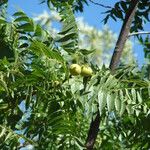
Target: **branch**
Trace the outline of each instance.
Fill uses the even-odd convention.
[[[133,36],[139,35],[142,34],[150,34],[150,31],[145,31],[141,32],[137,32],[131,33],[128,35],[128,37]]]
[[[106,8],[111,8],[112,10],[112,7],[111,6],[107,6],[93,1],[94,0],[89,0],[90,2],[96,5]]]
[[[88,134],[88,136],[86,142],[86,146],[87,150],[92,150],[96,139],[97,137],[97,135],[99,131],[100,119],[100,114],[98,110],[96,117],[94,121],[93,119],[90,125],[90,128]]]
[[[124,22],[122,26],[118,40],[116,44],[112,58],[110,64],[110,66],[109,66],[112,72],[116,69],[119,63],[123,49],[126,41],[128,37],[130,31],[130,27],[132,23],[132,21],[134,17],[139,1],[140,0],[132,0],[132,1],[128,10],[127,14],[126,14]]]
[[[140,0],[132,0],[132,1],[126,14],[125,19],[122,26],[118,40],[116,44],[112,58],[110,64],[110,70],[113,72],[116,68],[120,60],[120,59],[123,49],[124,46],[130,31],[130,27],[136,11],[139,1]],[[99,112],[98,110],[96,117],[94,121],[92,120],[88,134],[88,136],[86,142],[86,146],[87,150],[92,150],[96,139],[99,131],[100,119],[101,121],[100,117],[101,117]]]

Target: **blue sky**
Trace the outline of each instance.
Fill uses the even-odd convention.
[[[24,11],[26,13],[31,17],[35,15],[35,14],[39,14],[43,12],[45,10],[49,11],[46,4],[39,4],[40,1],[38,0],[9,0],[9,7],[8,9],[10,14],[12,14],[16,11],[14,10],[20,9]],[[102,7],[95,5],[89,2],[89,6],[87,6],[85,5],[83,13],[79,13],[75,15],[77,16],[81,16],[85,18],[84,19],[88,24],[93,26],[99,29],[100,29],[103,27],[103,23],[101,22],[105,16],[106,15],[102,15],[101,13],[106,11],[106,9]],[[144,56],[142,47],[138,44],[138,41],[134,38],[132,38],[133,44],[133,48],[137,56],[138,61],[140,65],[142,64],[144,60],[143,61]],[[121,28],[122,22],[118,21],[116,22],[111,19],[108,23],[109,28],[114,32],[117,34],[119,34],[120,28]],[[113,6],[113,4],[117,1],[115,0],[105,0],[105,4],[108,5]],[[150,30],[150,23],[145,26],[145,30]],[[98,2],[98,0],[95,0],[93,1]]]

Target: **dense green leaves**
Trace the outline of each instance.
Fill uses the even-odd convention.
[[[77,11],[78,13],[78,11],[83,12],[84,3],[85,4],[87,4],[88,6],[88,4],[87,0],[56,0],[58,1],[52,0],[40,0],[41,2],[42,3],[47,2],[48,6],[51,7],[51,5],[52,5],[58,9],[61,9],[63,6],[64,4],[65,6],[66,2],[72,6],[73,10],[73,11]]]
[[[46,47],[47,46],[42,43],[38,41],[33,41],[30,47],[29,48],[30,50],[34,52],[38,57],[39,55],[39,57],[43,55],[50,59],[54,59],[58,61],[59,62],[63,63],[64,61],[63,57],[56,51],[53,50]]]
[[[75,53],[78,48],[78,29],[76,23],[75,18],[70,6],[69,5],[65,5],[67,6],[65,7],[59,12],[62,19],[63,20],[61,20],[63,24],[62,31],[59,33],[58,34],[60,35],[58,39],[57,38],[57,42],[61,42],[61,46],[64,50],[70,54],[71,53]]]
[[[104,67],[100,68],[91,64],[94,73],[92,77],[70,76],[68,66],[70,62],[66,56],[72,57],[77,54],[82,54],[83,58],[82,63],[87,63],[86,59],[88,54],[94,52],[78,48],[78,30],[71,6],[68,4],[64,3],[59,8],[59,12],[61,17],[62,29],[57,35],[57,39],[53,38],[51,34],[38,25],[22,11],[14,13],[14,20],[10,22],[3,18],[0,21],[1,44],[0,49],[1,53],[0,62],[0,149],[14,149],[27,148],[26,146],[32,145],[36,149],[72,149],[76,150],[80,149],[84,149],[85,140],[91,119],[95,117],[95,112],[100,111],[101,119],[100,134],[96,143],[96,149],[128,149],[132,148],[139,149],[148,149],[150,145],[149,133],[150,133],[149,123],[150,117],[149,112],[150,102],[150,83],[146,73],[142,74],[140,69],[135,66],[123,66],[112,75],[109,70]],[[125,11],[126,7],[125,2],[121,2],[115,5],[116,10],[122,7]],[[113,11],[117,17],[122,18],[122,13]],[[52,2],[56,4],[55,0],[50,2]],[[3,49],[5,53],[2,53]]]
[[[141,92],[143,89],[148,90],[149,88],[149,82],[148,82],[145,80],[141,81],[143,80],[138,79],[133,81],[131,80],[126,80],[126,77],[123,77],[118,79],[114,76],[107,72],[107,75],[106,72],[104,77],[104,75],[102,70],[101,69],[100,73],[95,76],[89,81],[89,85],[87,87],[91,93],[90,89],[93,85],[94,87],[94,92],[92,93],[92,97],[95,99],[95,103],[97,101],[99,105],[99,110],[101,113],[101,115],[104,111],[105,105],[106,107],[108,112],[114,111],[115,110],[121,115],[126,111],[130,114],[134,114],[138,115],[137,111],[139,111],[139,105],[141,110],[142,108],[142,94]],[[97,82],[97,79],[101,79],[99,80]],[[96,97],[98,98],[96,101]]]

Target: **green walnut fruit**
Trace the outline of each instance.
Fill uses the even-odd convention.
[[[60,83],[60,82],[56,80],[57,81],[53,81],[55,82],[53,83],[55,87],[56,87],[61,84]]]
[[[80,65],[76,64],[72,64],[69,69],[72,76],[73,74],[75,76],[80,74],[81,73],[81,69]]]
[[[91,67],[87,66],[82,66],[81,69],[81,75],[87,77],[92,76],[93,71],[92,71]]]

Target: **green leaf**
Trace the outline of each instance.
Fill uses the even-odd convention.
[[[26,15],[23,11],[19,11],[15,13],[14,12],[13,16],[26,16]]]
[[[107,79],[105,76],[102,76],[100,80],[100,84],[102,87],[103,88],[104,87],[105,89],[105,83]],[[106,76],[107,76],[107,75],[106,74]]]
[[[126,12],[128,8],[127,9],[127,5],[126,2],[122,1],[121,0],[120,4],[124,11]]]
[[[28,40],[28,37],[26,36],[23,36],[19,37],[19,40]]]
[[[6,20],[5,20],[1,18],[0,19],[0,24],[2,24],[6,23]]]
[[[132,99],[132,104],[136,104],[136,92],[134,88],[132,88],[131,91],[132,96],[133,100]]]
[[[25,32],[33,32],[34,30],[34,25],[30,23],[24,23],[26,24],[19,25],[17,29],[20,30],[24,31]]]
[[[133,106],[129,104],[126,106],[126,108],[129,115],[130,115],[134,113]]]
[[[84,55],[88,55],[94,52],[96,50],[92,50],[80,49],[79,52],[80,52]]]
[[[119,97],[116,93],[115,100],[115,107],[118,112],[120,112],[121,106],[121,102]]]
[[[68,41],[70,42],[66,41],[68,42],[63,42],[61,45],[64,49],[67,48],[73,49],[75,45],[73,44],[75,44],[74,41]]]
[[[136,109],[135,112],[136,116],[138,117],[141,112],[141,110]]]
[[[69,23],[69,26],[65,29],[63,29],[63,31],[58,33],[58,34],[63,35],[67,34],[69,31],[73,29],[73,25],[72,27]],[[73,24],[74,26],[74,23]]]
[[[41,36],[42,34],[42,29],[40,25],[36,25],[35,33],[34,36]]]
[[[107,89],[109,86],[115,86],[113,85],[113,81],[115,83],[116,81],[115,81],[114,76],[111,75],[110,74],[106,81],[105,84],[102,86]],[[114,81],[115,81],[115,82]]]
[[[77,137],[74,137],[76,141],[77,146],[80,150],[84,150],[83,149],[85,145],[84,146],[84,141]]]
[[[8,93],[9,93],[8,90],[8,88],[6,82],[4,80],[0,79],[0,86],[2,86],[4,90]]]
[[[118,21],[117,20],[113,14],[110,14],[110,16],[114,21]]]
[[[106,106],[107,100],[106,101],[107,96],[106,92],[102,92],[101,89],[98,93],[98,97],[99,109],[100,113],[102,114],[104,107]]]
[[[113,110],[114,106],[114,102],[115,98],[113,94],[107,94],[107,99],[106,97],[107,103],[107,107],[109,112]]]
[[[20,45],[19,48],[25,48],[29,46],[29,44],[28,43],[24,43]]]
[[[130,95],[128,89],[125,89],[125,93],[127,97],[128,100],[127,101],[128,104],[131,104],[132,102],[131,96]]]
[[[65,42],[74,38],[75,38],[76,34],[77,33],[70,33],[61,38],[55,41],[59,42]]]
[[[64,60],[62,56],[56,51],[53,51],[47,47],[46,46],[46,45],[38,41],[34,41],[30,44],[32,45],[28,48],[31,50],[36,54],[39,56],[42,55],[44,55],[49,58],[58,60],[60,62],[64,62]]]
[[[23,21],[26,22],[30,22],[30,19],[26,16],[21,17],[23,16],[20,17],[15,19],[14,22],[19,22]]]
[[[126,106],[125,102],[121,102],[121,108],[119,113],[121,117],[125,111],[126,107]]]
[[[12,132],[9,132],[5,138],[5,143],[11,136],[12,138],[13,133],[12,135]]]
[[[26,111],[29,107],[32,99],[32,91],[30,86],[28,86],[27,89],[26,94],[25,103]]]
[[[4,129],[3,127],[2,130],[0,133],[0,138],[3,137],[6,131],[5,127]]]
[[[141,102],[142,104],[142,100],[143,101],[141,96],[139,92],[137,92],[137,98],[140,104]]]
[[[120,107],[120,111],[119,112],[120,116],[122,116],[126,108],[126,103],[125,105],[126,101],[126,96],[125,98],[124,94],[122,90],[119,91]]]
[[[0,103],[0,110],[7,109],[8,108],[8,104],[6,103]]]

